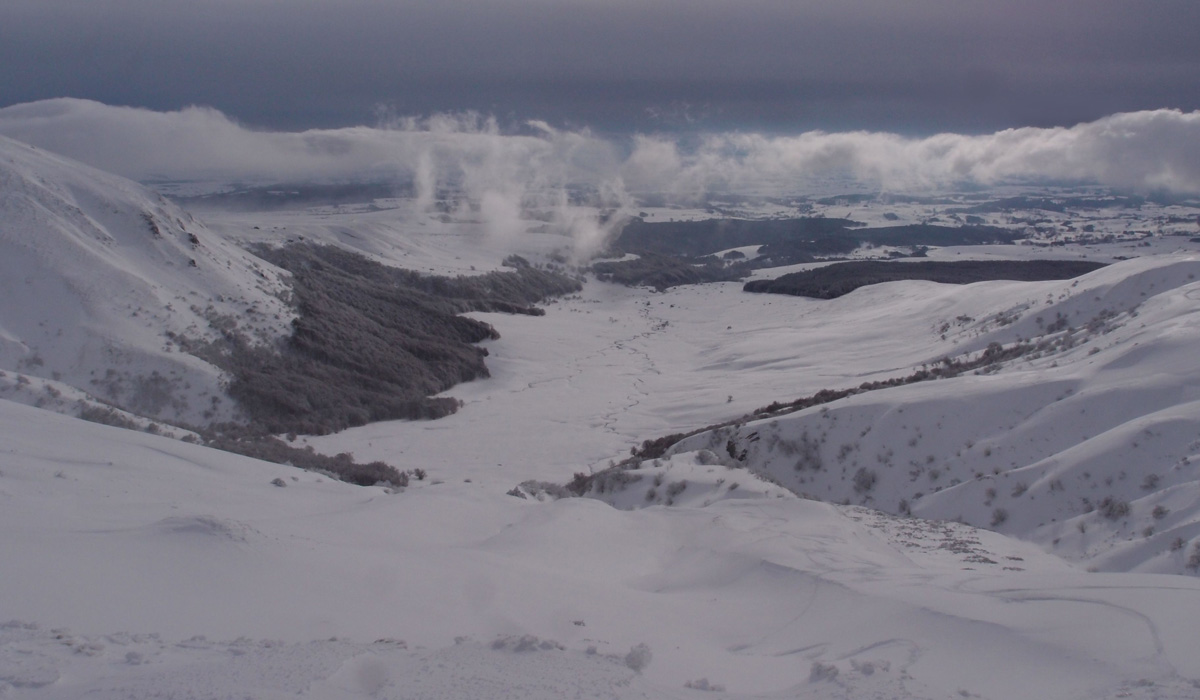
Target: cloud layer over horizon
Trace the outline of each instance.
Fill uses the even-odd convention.
[[[412,182],[420,197],[430,198],[438,187],[453,187],[480,197],[490,191],[512,196],[561,196],[567,187],[588,188],[610,207],[629,203],[627,192],[668,194],[681,201],[695,201],[709,194],[803,194],[805,184],[833,178],[856,182],[868,191],[923,192],[955,187],[1023,183],[1086,183],[1128,190],[1200,195],[1200,111],[1157,110],[1118,114],[1070,127],[1008,129],[985,135],[942,134],[918,138],[882,132],[806,132],[794,135],[725,132],[696,135],[643,134],[624,139],[605,138],[587,130],[567,131],[532,120],[513,129],[501,128],[495,119],[470,113],[419,118],[393,118],[380,125],[294,132],[252,130],[214,109],[198,106],[170,112],[110,106],[86,100],[56,99],[0,109],[0,133],[139,181],[157,178],[260,181],[373,179]]]
[[[1200,43],[1195,40],[1200,4],[1193,0],[1008,0],[990,3],[955,0],[694,0],[684,3],[663,0],[244,0],[4,0],[0,13],[0,107],[66,96],[166,111],[203,103],[256,126],[284,130],[349,126],[370,118],[379,104],[408,115],[476,111],[517,122],[537,117],[562,128],[618,132],[683,129],[766,131],[867,130],[922,135],[940,131],[979,133],[1020,126],[1066,126],[1111,114],[1161,108],[1200,110]]]

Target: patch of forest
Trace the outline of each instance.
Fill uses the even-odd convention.
[[[488,351],[474,344],[499,337],[492,325],[460,315],[472,311],[543,315],[544,311],[532,305],[546,298],[581,290],[581,282],[558,273],[535,268],[515,255],[505,261],[513,269],[472,276],[438,277],[390,267],[338,248],[304,243],[280,248],[258,247],[254,253],[292,273],[292,293],[298,313],[291,336],[278,348],[255,347],[233,335],[208,355],[233,376],[228,391],[250,419],[239,432],[258,435],[288,433],[325,434],[378,420],[439,418],[456,411],[460,403],[452,398],[431,398],[456,384],[489,376],[483,359]]]
[[[600,281],[622,284],[628,286],[650,286],[660,291],[676,286],[708,282],[740,280],[748,274],[750,268],[744,262],[730,265],[712,255],[701,258],[686,258],[654,253],[646,253],[633,260],[613,261],[602,261],[593,264],[591,269]]]
[[[920,280],[951,284],[962,284],[994,280],[1035,281],[1070,279],[1103,267],[1103,263],[1069,260],[994,260],[990,261],[928,261],[912,262],[858,261],[838,263],[805,271],[787,274],[772,280],[754,280],[743,285],[746,292],[785,294],[823,299],[836,298],[863,286],[901,280]]]
[[[649,223],[637,218],[626,225],[609,250],[612,255],[633,253],[639,256],[636,260],[598,262],[591,267],[600,279],[633,286],[646,285],[661,289],[684,284],[743,279],[751,270],[841,258],[864,245],[902,247],[911,247],[916,251],[928,246],[956,246],[1014,242],[1023,237],[1022,233],[1003,228],[973,225],[955,227],[923,224],[867,228],[849,219],[811,217],[795,219],[752,220],[724,219]],[[728,255],[718,258],[715,253],[748,246],[758,246],[757,256],[751,259]]]
[[[847,193],[817,199],[815,203],[826,206],[839,206],[870,203],[896,204],[901,203],[934,205],[947,203],[953,201],[946,197],[939,197],[907,195],[896,193]]]
[[[376,199],[385,199],[412,195],[412,186],[406,183],[346,183],[332,184],[310,183],[282,183],[273,185],[237,187],[229,191],[192,196],[178,196],[171,198],[185,208],[192,209],[215,208],[228,211],[269,211],[295,209],[322,206],[369,203]]]
[[[726,219],[710,219],[695,221],[647,222],[637,217],[628,222],[612,246],[622,251],[641,254],[650,253],[681,256],[698,257],[737,247],[820,239],[843,233],[861,224],[848,219],[815,217],[808,218],[756,220]]]

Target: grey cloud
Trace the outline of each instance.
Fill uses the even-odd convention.
[[[10,104],[71,95],[162,110],[206,103],[261,127],[294,128],[365,123],[380,102],[408,114],[474,109],[519,121],[530,117],[612,130],[686,128],[694,122],[662,119],[686,105],[705,127],[789,130],[863,128],[929,133],[941,129],[985,131],[1007,126],[1068,124],[1118,112],[1163,107],[1200,109],[1200,48],[1192,35],[1200,22],[1200,5],[1192,0],[1086,0],[975,2],[956,0],[852,0],[836,3],[795,0],[640,0],[406,0],[196,0],[185,4],[152,0],[7,0],[0,9],[0,99]]]

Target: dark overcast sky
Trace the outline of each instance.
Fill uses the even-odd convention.
[[[1166,107],[1200,110],[1200,0],[854,0],[822,2],[787,0],[4,0],[0,4],[0,106],[64,96],[163,110],[198,104],[212,106],[249,125],[288,129],[375,123],[379,104],[401,115],[472,109],[495,114],[503,121],[533,118],[605,131],[738,128],[775,131],[879,129],[921,134],[942,130],[978,132],[1013,126],[1067,125],[1117,112]]]

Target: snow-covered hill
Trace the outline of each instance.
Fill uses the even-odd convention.
[[[149,415],[202,421],[219,389],[220,372],[169,343],[170,335],[211,339],[232,319],[250,336],[275,339],[289,324],[282,275],[237,247],[235,240],[328,242],[421,270],[463,274],[495,267],[507,251],[545,260],[569,248],[569,238],[530,226],[498,238],[483,221],[443,219],[409,206],[212,215],[211,229],[137,185],[0,138],[0,690],[0,698],[560,698],[1195,698],[1200,690],[1200,632],[1189,613],[1200,593],[1191,565],[1200,535],[1196,462],[1200,457],[1200,368],[1196,359],[1200,258],[1180,252],[1181,236],[1053,248],[1059,257],[1155,254],[1118,263],[1076,281],[955,286],[908,282],[863,288],[833,301],[744,294],[731,282],[654,292],[590,282],[537,317],[479,313],[502,337],[485,342],[492,377],[454,387],[463,409],[438,421],[378,423],[293,443],[422,473],[405,487],[354,487],[321,474],[248,459],[146,432],[148,420],[89,401],[83,390]],[[643,440],[733,418],[771,402],[909,376],[923,367],[984,355],[981,372],[877,390],[691,437],[660,458],[597,480],[591,498],[558,498],[574,474],[601,471]],[[1039,257],[1032,245],[930,251],[930,256]],[[78,420],[50,411],[87,414],[133,431]]]
[[[283,300],[281,273],[214,234],[192,216],[136,183],[0,136],[0,368],[61,381],[143,415],[198,424],[214,418],[230,418],[232,407],[220,391],[220,372],[210,364],[179,351],[171,335],[198,341],[210,340],[232,324],[252,339],[271,340],[286,332],[292,314]]]
[[[424,482],[405,491],[355,487],[314,474],[0,401],[0,424],[6,428],[0,469],[0,697],[25,699],[190,697],[415,698],[509,697],[670,698],[1192,698],[1200,675],[1200,633],[1187,613],[1200,593],[1198,579],[1158,574],[1087,574],[1033,545],[962,525],[903,519],[781,495],[622,511],[587,498],[544,502],[515,498],[473,484]],[[747,483],[745,471],[718,468]]]
[[[798,412],[775,415],[691,437],[672,448],[672,455],[706,449],[796,492],[826,501],[864,504],[893,513],[964,522],[1035,541],[1057,554],[1106,570],[1138,570],[1177,573],[1194,572],[1200,562],[1200,358],[1194,350],[1200,342],[1200,257],[1162,256],[1121,262],[1071,282],[988,283],[966,286],[926,318],[924,331],[940,354],[977,357],[996,344],[1009,348],[1022,341],[1029,350],[1019,358],[987,365],[973,373],[863,393]],[[829,305],[834,317],[838,306],[888,308],[899,297],[936,297],[935,284],[902,283],[862,289]],[[938,355],[924,361],[938,366]],[[849,382],[831,389],[854,388]]]

